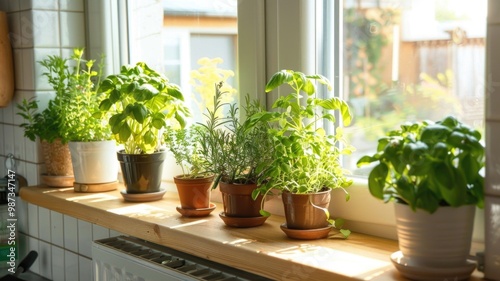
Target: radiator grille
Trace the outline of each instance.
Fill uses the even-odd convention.
[[[180,252],[170,248],[151,243],[135,238],[123,236],[119,236],[100,240],[93,241],[92,255],[95,280],[100,281],[126,280],[135,281],[158,280],[198,280],[221,281],[268,280],[269,279],[236,269],[217,263]]]

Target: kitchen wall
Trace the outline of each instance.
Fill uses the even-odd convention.
[[[39,175],[44,171],[38,143],[30,141],[23,136],[23,129],[18,126],[23,120],[16,114],[17,110],[15,105],[25,99],[35,97],[45,106],[54,93],[42,75],[43,69],[37,62],[49,55],[60,55],[68,58],[74,47],[86,47],[85,12],[85,0],[0,0],[0,10],[7,12],[14,58],[16,91],[14,99],[8,107],[0,109],[0,177],[8,173],[5,169],[5,155],[13,153],[17,163],[17,173],[27,178],[29,185],[36,185],[40,183]],[[27,203],[19,199],[16,205],[16,211],[18,218],[18,228],[17,241],[20,248],[18,256],[22,258],[30,250],[37,250],[40,256],[30,270],[52,280],[92,280],[91,241],[120,234],[106,228],[83,221]],[[0,277],[7,273],[5,267],[0,267]]]

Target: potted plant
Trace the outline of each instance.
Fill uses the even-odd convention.
[[[58,187],[63,186],[73,186],[74,179],[71,158],[68,143],[67,131],[63,128],[63,117],[66,111],[66,106],[64,98],[68,73],[60,72],[61,67],[67,62],[58,56],[48,56],[47,58],[38,62],[47,70],[42,74],[47,78],[49,83],[55,91],[55,97],[49,101],[46,107],[40,112],[39,101],[34,98],[29,100],[25,99],[17,105],[18,110],[17,114],[24,118],[25,122],[20,125],[24,130],[24,136],[35,142],[38,137],[41,144],[46,171],[41,175],[42,181],[46,185]]]
[[[253,191],[257,188],[257,184],[271,160],[272,152],[272,143],[268,131],[267,123],[259,122],[254,122],[252,117],[264,111],[257,101],[251,102],[247,95],[244,108],[246,119],[242,122],[239,109],[236,105],[222,102],[226,93],[222,90],[223,84],[222,82],[215,85],[215,92],[213,108],[207,108],[205,115],[207,122],[199,126],[200,154],[204,155],[204,167],[215,175],[213,188],[219,186],[222,196],[224,212],[219,215],[227,225],[238,227],[251,227],[263,224],[268,216],[261,216],[259,210],[263,200],[262,196],[252,198]],[[225,108],[227,113],[223,114]]]
[[[325,124],[332,124],[336,121],[332,111],[339,111],[344,124],[349,125],[351,118],[351,113],[347,103],[338,98],[323,99],[316,97],[316,87],[313,82],[316,81],[331,88],[329,81],[323,75],[306,75],[300,72],[289,70],[281,70],[273,75],[266,86],[266,93],[284,84],[288,84],[294,92],[277,98],[272,107],[280,110],[275,112],[267,112],[254,116],[255,120],[271,122],[271,128],[269,132],[272,136],[274,151],[269,169],[265,171],[265,177],[261,178],[261,187],[254,192],[254,196],[261,194],[267,195],[273,189],[280,190],[285,209],[286,223],[280,227],[289,237],[309,239],[326,237],[331,229],[330,225],[334,225],[346,237],[350,234],[349,230],[342,229],[342,219],[330,220],[328,209],[330,198],[330,190],[339,188],[344,190],[353,182],[345,177],[347,172],[341,166],[340,159],[342,155],[351,153],[353,148],[345,143],[342,134],[342,127],[336,126],[334,134],[327,134],[323,128]],[[266,211],[262,210],[263,215],[269,215]],[[350,197],[346,191],[346,201]],[[300,230],[309,230],[304,232]]]
[[[164,160],[166,156],[166,150],[162,146],[163,138],[162,131],[169,126],[185,126],[185,116],[189,115],[189,111],[183,104],[184,97],[180,89],[177,85],[170,83],[165,76],[150,68],[143,62],[139,62],[135,65],[126,65],[121,67],[120,73],[107,76],[99,85],[98,92],[105,95],[99,107],[102,114],[110,114],[109,123],[113,135],[117,143],[123,145],[123,149],[117,152],[118,158],[123,175],[126,188],[126,194],[151,193],[159,193]]]
[[[174,176],[174,180],[178,193],[181,206],[176,208],[183,216],[194,217],[206,216],[215,208],[215,204],[210,203],[211,188],[214,175],[204,169],[202,164],[204,155],[199,153],[199,135],[201,129],[196,126],[192,126],[176,130],[169,128],[165,131],[164,138],[166,145],[174,156],[176,163],[182,168],[182,174]]]
[[[386,202],[395,201],[396,222],[400,251],[393,254],[391,259],[403,275],[412,278],[422,278],[417,272],[424,272],[423,268],[437,269],[445,267],[449,269],[436,277],[443,279],[452,278],[465,279],[473,272],[475,265],[466,261],[469,254],[474,216],[475,206],[482,208],[484,204],[484,177],[481,171],[485,164],[485,156],[480,133],[459,121],[453,115],[436,122],[428,121],[404,123],[399,129],[391,131],[378,140],[377,152],[372,155],[366,155],[359,159],[358,166],[375,164],[369,175],[368,182],[370,191],[373,196]],[[402,266],[401,262],[408,263],[410,267]]]
[[[65,139],[69,141],[69,146],[75,180],[74,186],[75,191],[86,192],[96,192],[116,189],[118,166],[115,154],[115,143],[111,136],[111,132],[103,115],[100,119],[94,116],[99,110],[100,103],[104,96],[97,94],[96,90],[101,74],[102,64],[100,64],[97,71],[93,70],[95,60],[83,60],[84,49],[74,49],[70,59],[64,59],[58,56],[50,57],[44,63],[51,73],[57,73],[58,77],[55,82],[53,77],[48,81],[54,81],[53,85],[57,83],[60,107],[62,107],[60,118],[60,127]]]

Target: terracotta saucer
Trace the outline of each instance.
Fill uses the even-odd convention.
[[[328,226],[323,228],[313,229],[288,229],[286,223],[282,223],[280,227],[283,232],[290,238],[297,239],[308,240],[319,239],[327,237],[332,227],[333,226]]]
[[[156,201],[162,199],[162,198],[166,191],[166,189],[159,189],[161,190],[157,192],[145,193],[134,193],[128,194],[126,190],[121,190],[120,192],[125,201],[134,202],[143,202]]]
[[[233,227],[245,228],[250,227],[254,227],[262,225],[266,220],[268,217],[261,216],[255,217],[234,217],[226,216],[224,212],[219,213],[219,217],[223,220],[226,225]]]
[[[178,206],[177,205],[176,209],[182,216],[189,217],[199,217],[208,216],[216,207],[217,206],[213,203],[210,203],[209,207],[208,208],[188,209],[183,209],[182,207]]]

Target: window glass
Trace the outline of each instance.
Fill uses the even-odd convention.
[[[199,0],[163,0],[164,14],[163,29],[162,33],[164,50],[163,69],[170,81],[181,86],[185,94],[192,113],[194,122],[201,121],[202,116],[205,106],[210,106],[213,94],[213,87],[203,90],[199,90],[200,83],[215,84],[219,78],[224,79],[227,86],[236,89],[237,75],[236,70],[237,52],[237,0],[215,0],[211,1]],[[237,102],[237,91],[231,91],[231,96],[227,100]],[[193,71],[198,71],[199,79],[194,79]]]
[[[369,168],[356,169],[356,161],[363,155],[374,151],[377,139],[389,130],[397,128],[405,120],[438,120],[447,115],[454,115],[464,122],[484,133],[484,116],[486,11],[487,1],[443,0],[344,0],[341,11],[343,19],[343,30],[341,56],[343,61],[342,94],[348,101],[355,115],[354,122],[346,131],[349,140],[357,149],[356,153],[344,159],[344,164],[358,175],[366,175]]]

